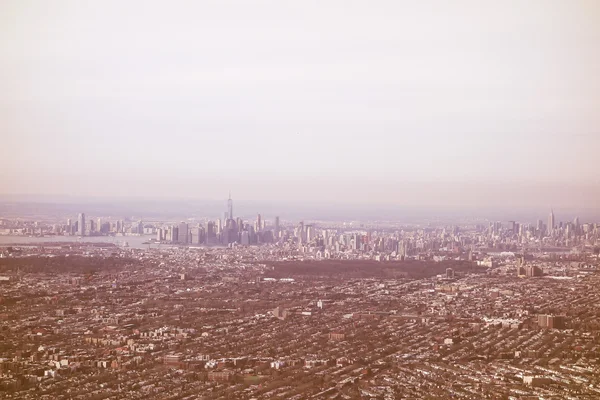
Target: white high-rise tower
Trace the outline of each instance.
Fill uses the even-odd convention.
[[[548,236],[552,236],[554,231],[555,223],[555,219],[554,214],[552,208],[551,211],[548,217],[548,224],[547,226]]]
[[[227,202],[228,212],[228,219],[233,219],[233,203],[231,197],[231,193],[229,193],[229,197]]]
[[[83,236],[85,236],[85,215],[84,213],[80,213],[78,216],[78,235]]]

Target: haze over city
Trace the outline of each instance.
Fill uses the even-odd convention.
[[[90,198],[223,199],[230,189],[240,201],[416,206],[533,207],[594,208],[600,201],[600,175],[597,160],[600,95],[600,5],[595,1],[443,1],[317,2],[156,2],[109,1],[103,2],[55,1],[3,1],[0,7],[0,119],[2,126],[0,193],[15,195],[54,195]]]

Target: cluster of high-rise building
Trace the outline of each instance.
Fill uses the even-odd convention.
[[[580,236],[584,236],[595,233],[596,225],[588,223],[581,224],[578,217],[575,217],[573,221],[561,222],[556,222],[555,216],[552,209],[548,216],[546,225],[542,219],[538,219],[535,225],[524,223],[519,223],[515,221],[509,221],[506,227],[500,222],[490,222],[489,229],[490,234],[495,235],[499,234],[501,230],[505,233],[513,233],[523,237],[533,237],[537,239],[559,239],[572,240]]]
[[[537,220],[536,224],[523,223],[519,223],[515,221],[508,221],[508,225],[500,222],[490,222],[487,232],[487,240],[491,240],[495,242],[502,241],[514,243],[516,245],[524,245],[533,244],[543,246],[570,247],[587,244],[594,244],[600,236],[599,224],[589,223],[580,223],[579,218],[575,217],[572,221],[560,222],[556,222],[554,213],[552,209],[548,216],[547,224],[544,223],[542,219]]]
[[[538,277],[543,275],[543,269],[536,265],[527,265],[525,260],[525,256],[520,256],[517,260],[517,276],[522,277]]]
[[[185,244],[226,245],[236,244],[245,245],[249,245],[265,243],[272,243],[279,238],[280,232],[279,217],[275,217],[274,225],[267,229],[266,222],[259,213],[254,223],[248,222],[239,217],[234,217],[233,208],[233,201],[230,195],[227,201],[227,209],[224,213],[223,219],[209,220],[206,225],[200,224],[192,226],[186,222],[182,222],[161,227],[156,229],[156,241],[171,243]]]
[[[563,249],[582,251],[600,244],[600,224],[590,223],[581,223],[577,217],[568,222],[557,222],[553,210],[549,214],[546,225],[541,219],[534,223],[521,223],[516,221],[474,222],[458,225],[428,224],[418,225],[405,225],[394,223],[357,224],[332,222],[298,222],[282,221],[277,215],[266,220],[260,213],[250,219],[235,216],[230,195],[221,219],[189,219],[181,221],[154,221],[146,222],[133,218],[115,220],[109,217],[89,218],[83,213],[63,224],[50,225],[37,221],[31,222],[0,220],[0,235],[31,235],[38,236],[55,235],[90,236],[155,235],[142,244],[158,243],[187,246],[247,246],[277,243],[279,251],[297,254],[318,259],[343,259],[362,258],[382,261],[407,259],[460,257],[470,261],[483,261],[477,254],[488,251],[506,251],[523,254],[536,251],[556,251]],[[524,264],[519,266],[517,276],[538,276],[543,273],[533,266]]]
[[[123,220],[110,221],[99,218],[86,220],[86,216],[85,213],[79,213],[77,219],[74,221],[69,218],[65,225],[55,225],[53,230],[55,234],[86,236],[96,236],[114,234],[123,234],[128,233],[137,234],[141,234],[145,233],[142,221],[139,221],[131,223],[127,226]]]
[[[540,328],[557,329],[564,329],[566,324],[565,325],[566,318],[565,316],[551,315],[542,314],[538,316],[538,323]]]

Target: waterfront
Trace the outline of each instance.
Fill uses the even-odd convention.
[[[0,245],[21,245],[28,246],[40,244],[55,243],[111,243],[119,246],[123,246],[127,243],[128,247],[141,249],[146,248],[158,248],[160,244],[143,244],[156,236],[154,235],[130,236],[87,236],[83,237],[75,236],[45,236],[41,237],[12,235],[5,236],[0,236]],[[162,248],[170,245],[161,244]]]

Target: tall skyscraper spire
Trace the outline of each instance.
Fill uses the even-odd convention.
[[[228,210],[228,219],[233,219],[233,203],[231,197],[231,192],[229,192],[229,197],[227,202]]]

